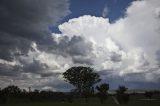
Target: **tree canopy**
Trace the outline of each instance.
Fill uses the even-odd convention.
[[[63,73],[63,77],[65,78],[65,82],[66,81],[73,85],[74,86],[75,86],[79,93],[81,93],[91,90],[91,88],[93,85],[101,80],[99,75],[96,73],[95,73],[93,68],[87,67],[80,66],[76,67],[71,67],[70,69],[66,70],[67,71]]]

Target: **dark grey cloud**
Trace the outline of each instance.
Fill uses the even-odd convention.
[[[55,42],[52,40],[51,31],[49,30],[49,26],[56,25],[57,22],[70,13],[69,8],[69,0],[0,0],[0,75],[1,81],[7,82],[6,78],[8,78],[12,80],[16,79],[16,80],[24,82],[25,83],[17,83],[20,84],[31,84],[31,82],[28,83],[29,79],[34,79],[35,81],[38,75],[39,78],[44,77],[48,77],[52,75],[57,75],[57,73],[53,73],[46,71],[50,68],[44,63],[40,62],[40,60],[36,60],[35,57],[29,57],[29,51],[31,51],[35,52],[34,48],[32,48],[32,46],[33,42],[37,44],[38,49],[42,51],[47,52],[48,49],[40,49],[42,46],[49,47],[50,45],[54,46]],[[24,60],[20,57],[28,58],[30,58],[25,60]],[[7,85],[3,83],[1,86]],[[12,62],[14,63],[9,63]],[[22,77],[25,76],[27,77]]]
[[[30,47],[31,41],[22,37],[18,36],[20,37],[13,37],[15,36],[7,33],[0,32],[0,37],[1,35],[0,42],[0,59],[2,59],[12,61],[16,55],[17,56],[22,55],[27,53]]]
[[[14,58],[13,62],[15,62],[15,65],[11,65],[8,60],[7,62],[3,64],[1,64],[1,68],[0,66],[1,71],[0,75],[5,76],[10,76],[14,77],[18,75],[24,75],[24,73],[28,73],[38,75],[42,78],[51,77],[55,77],[61,74],[54,71],[55,70],[60,70],[60,68],[56,65],[58,64],[53,64],[53,66],[47,66],[49,65],[45,62],[48,61],[51,63],[58,60],[56,59],[60,57],[66,58],[69,57],[73,60],[70,61],[74,62],[70,65],[78,64],[82,64],[93,65],[94,60],[90,56],[93,48],[92,47],[92,43],[87,41],[81,37],[77,36],[72,36],[74,37],[70,38],[66,36],[60,36],[57,43],[56,39],[55,41],[54,39],[52,45],[36,45],[39,47],[33,47],[33,43],[32,45],[29,49],[29,51],[33,53],[27,53],[26,55],[18,54],[18,50],[17,53],[17,55],[14,54]],[[45,52],[44,57],[45,58],[50,54],[52,54],[51,60],[45,59],[47,60],[41,60],[41,58],[37,57]],[[40,49],[40,51],[38,52],[34,49]],[[60,65],[61,65],[61,60],[57,63]],[[25,45],[21,45],[22,47]],[[65,62],[68,63],[68,61]],[[59,66],[62,67],[64,66]]]
[[[0,23],[1,27],[0,25],[1,32],[6,32],[16,36],[22,36],[31,39],[36,39],[34,40],[40,39],[44,37],[49,33],[48,29],[48,25],[51,25],[56,23],[57,21],[58,20],[68,12],[68,5],[67,0],[58,0],[60,1],[54,0],[22,0],[13,0],[15,1],[7,0],[1,0],[0,2],[1,6],[0,4],[1,10],[0,8],[1,15],[0,19],[1,19]]]
[[[20,75],[21,72],[19,71],[21,71],[19,66],[17,65],[13,66],[8,64],[4,64],[0,63],[0,77],[3,76],[12,77]]]
[[[48,68],[48,66],[44,63],[40,63],[40,62],[36,60],[32,60],[34,61],[28,64],[24,64],[24,66],[22,67],[24,71],[34,73],[38,73],[42,72]]]
[[[94,61],[96,61],[91,57],[77,56],[73,56],[72,58],[74,63],[77,64],[81,64],[90,65],[94,65]]]
[[[54,40],[53,39],[54,43],[54,47],[52,44],[51,47],[48,47],[48,51],[51,51],[49,50],[53,51],[54,49],[54,52],[57,48],[57,51],[61,52],[65,52],[70,55],[73,56],[82,55],[80,56],[85,56],[91,52],[93,48],[92,47],[92,43],[88,41],[87,41],[82,37],[78,36],[74,36],[70,38],[67,36],[62,36],[58,38],[58,44],[55,39],[57,38],[53,38]]]
[[[92,65],[93,63],[93,58],[89,56],[93,55],[92,54],[93,49],[93,45],[92,42],[88,41],[86,41],[83,37],[79,36],[74,36],[70,38],[67,36],[60,36],[57,38],[53,36],[53,41],[52,45],[45,45],[41,46],[40,44],[39,48],[40,50],[44,50],[51,53],[60,55],[64,57],[69,56],[72,58],[74,64],[75,63]]]
[[[68,53],[70,53],[72,55],[79,55],[86,56],[88,54],[92,51],[92,43],[88,42],[84,42],[86,41],[81,37],[79,36],[76,36],[72,37],[72,38],[68,45],[70,48],[68,49]]]
[[[39,75],[43,78],[52,76],[53,77],[59,76],[61,73],[56,72],[52,72],[49,70],[55,70],[53,68],[49,69],[51,68],[45,63],[41,63],[39,60],[35,60],[35,58],[31,63],[27,63],[23,62],[23,66],[19,66],[19,69],[24,71],[22,72],[24,73],[28,73],[35,74]]]
[[[55,25],[57,21],[61,19],[61,18],[69,13],[69,5],[68,0],[13,0],[1,0],[0,3],[0,54],[0,58],[7,60],[12,60],[14,55],[18,50],[19,54],[26,54],[30,47],[31,42],[34,41],[41,45],[50,43],[52,42],[51,37],[51,33],[48,28],[51,25]]]
[[[115,62],[119,62],[122,61],[122,55],[115,52],[112,52],[111,55],[111,61]]]
[[[92,57],[89,56],[93,54],[91,53],[93,50],[92,43],[88,41],[85,41],[85,39],[79,36],[74,36],[67,42],[68,43],[64,42],[68,40],[61,40],[57,48],[61,48],[60,52],[61,51],[65,50],[66,53],[71,56],[73,61],[76,65],[76,63],[82,64],[93,65],[93,61],[94,61]]]

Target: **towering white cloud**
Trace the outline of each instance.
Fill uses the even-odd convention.
[[[126,10],[125,17],[120,18],[114,23],[110,24],[107,18],[98,17],[86,15],[81,17],[72,19],[59,26],[59,29],[62,33],[62,35],[73,36],[73,35],[80,36],[87,40],[93,44],[93,49],[92,53],[97,58],[94,58],[94,64],[98,69],[109,70],[118,70],[112,73],[122,76],[130,74],[141,73],[147,81],[156,81],[160,78],[152,79],[147,77],[156,75],[152,73],[160,74],[157,65],[157,61],[155,53],[160,49],[159,45],[160,45],[159,39],[160,39],[159,31],[160,27],[159,6],[160,2],[157,0],[144,0],[142,1],[134,1]]]
[[[125,17],[118,20],[113,24],[112,25],[109,32],[110,32],[110,35],[119,42],[121,43],[121,45],[129,50],[137,47],[143,48],[144,51],[153,58],[155,58],[154,53],[159,49],[160,41],[159,43],[160,35],[159,37],[160,29],[160,20],[158,11],[160,6],[160,1],[158,0],[144,0],[140,1],[136,1],[132,2],[131,6],[130,6],[127,8]]]

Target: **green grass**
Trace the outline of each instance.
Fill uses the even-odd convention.
[[[77,99],[72,102],[74,103],[62,102],[57,103],[51,102],[34,102],[30,103],[32,102],[24,103],[14,103],[10,104],[12,103],[6,104],[0,104],[0,106],[117,106],[117,103],[116,105],[111,97],[110,96],[104,104],[101,104],[99,100],[100,99],[95,98],[91,98],[89,99],[89,103],[85,103],[84,99]],[[149,101],[141,100],[139,100],[144,98],[146,97],[137,96],[139,97],[135,96],[131,96],[129,103],[126,105],[120,105],[123,106],[160,106],[160,100],[158,97],[159,100]]]

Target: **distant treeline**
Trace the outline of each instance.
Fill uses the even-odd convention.
[[[1,90],[0,91],[0,103],[15,102],[23,102],[38,101],[40,102],[43,101],[41,102],[46,101],[53,101],[57,102],[62,101],[65,97],[66,96],[65,93],[60,92],[46,91],[41,91],[37,90],[31,91],[26,91],[25,89],[21,89],[17,86],[12,85],[10,86],[9,86]]]
[[[102,85],[102,86],[98,88],[94,88],[98,90],[99,88],[99,91],[90,93],[91,94],[82,94],[80,97],[79,94],[73,91],[71,92],[60,92],[46,91],[42,90],[42,91],[36,89],[33,91],[27,91],[24,89],[20,89],[18,86],[12,85],[0,90],[0,103],[8,103],[27,102],[62,102],[67,102],[71,103],[77,98],[85,98],[85,102],[88,103],[88,98],[95,97],[99,98],[101,103],[103,103],[106,99],[107,101],[108,96],[114,96],[120,104],[124,104],[128,102],[131,95],[139,95],[140,93],[133,92],[131,93],[126,93],[127,88],[123,86],[119,86],[119,88],[115,91],[116,93],[114,94],[109,94],[104,92],[106,91],[100,91],[100,89],[102,90],[106,86]],[[151,99],[153,95],[160,95],[160,91],[156,90],[154,91],[147,91],[140,95],[144,95],[145,98]]]

